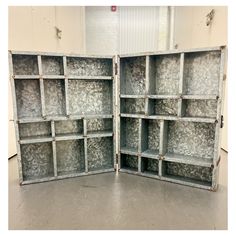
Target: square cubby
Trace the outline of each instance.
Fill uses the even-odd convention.
[[[158,175],[159,173],[159,163],[158,159],[149,158],[143,157],[141,157],[141,172],[146,173],[144,174]]]
[[[63,141],[57,141],[56,144],[57,167],[57,172],[59,176],[62,175],[74,174],[78,173],[85,172],[85,166],[84,145],[84,140],[65,140]]]
[[[95,58],[75,57],[67,57],[67,69],[68,75],[83,76],[112,76],[112,70],[113,66],[111,58]]]
[[[45,105],[46,115],[51,116],[64,116],[66,115],[65,102],[65,84],[64,80],[60,79],[45,79],[44,82],[44,87]]]
[[[21,160],[22,166],[23,180],[25,181],[30,180],[41,179],[39,178],[53,177],[54,175],[53,158],[52,147],[52,143],[50,142],[44,142],[42,143],[26,144],[22,144],[21,147]]]
[[[121,103],[120,105],[121,113],[136,114],[145,114],[145,99],[143,98],[138,98],[140,99],[134,98],[121,98]]]
[[[163,141],[167,144],[166,149],[167,154],[173,154],[182,155],[184,159],[190,157],[194,158],[199,159],[203,158],[212,159],[214,155],[215,135],[215,123],[204,123],[194,122],[172,121],[164,121],[167,122],[166,127],[167,127],[165,136],[167,140]]]
[[[220,49],[219,51],[199,52],[185,53],[184,62],[184,71],[183,75],[184,83],[184,94],[191,95],[218,95],[219,91],[220,67],[221,54]]]
[[[172,54],[170,55],[158,55],[150,56],[150,64],[149,68],[150,72],[149,71],[150,77],[149,86],[150,86],[149,90],[149,94],[152,95],[177,95],[179,92],[180,69],[180,54]]]
[[[149,111],[149,115],[156,115],[173,116],[177,116],[178,112],[178,100],[176,99],[149,99],[148,109]]]
[[[88,119],[87,122],[87,134],[101,133],[108,132],[112,133],[113,131],[113,119],[111,118],[105,118],[101,119]]]
[[[138,156],[123,154],[121,154],[121,163],[120,161],[121,165],[120,168],[123,169],[134,171],[138,172]]]
[[[62,75],[64,74],[63,63],[63,57],[61,56],[43,56],[41,57],[42,65],[42,74],[45,75]]]
[[[162,176],[170,179],[177,180],[181,180],[185,182],[189,182],[202,185],[211,186],[212,182],[212,168],[208,167],[197,166],[188,164],[179,163],[163,161],[162,164]]]
[[[160,139],[160,122],[159,120],[149,119],[143,119],[142,122],[142,126],[141,145],[141,151],[146,154],[158,156],[159,155]]]
[[[19,133],[20,139],[26,139],[43,138],[47,138],[51,137],[51,122],[45,121],[46,122],[42,122],[24,123],[19,123]]]
[[[14,55],[13,53],[12,57],[13,67],[13,74],[16,75],[39,75],[38,62],[37,56],[35,55]]]
[[[106,80],[108,81],[88,80],[78,80],[70,79],[68,88],[69,100],[69,110],[71,115],[94,115],[113,114],[113,102],[112,85],[112,81]]]
[[[81,119],[77,120],[67,120],[55,121],[55,132],[56,136],[60,136],[77,135],[83,135],[83,120]]]
[[[210,100],[191,99],[184,99],[182,103],[182,112],[183,116],[188,117],[193,117],[212,118],[216,118],[217,114],[217,100],[210,99]]]
[[[120,61],[121,72],[120,75],[120,80],[121,94],[134,95],[141,95],[145,94],[145,81],[146,61],[146,57],[144,56],[139,56],[141,57],[137,57],[121,58]]]
[[[87,151],[88,167],[88,171],[92,171],[109,169],[114,168],[114,162],[113,143],[113,138],[111,137],[103,137],[101,138],[88,138],[87,141]]]
[[[120,123],[120,143],[121,149],[124,149],[130,151],[138,152],[139,134],[139,119],[135,118],[130,118],[122,117]]]
[[[15,87],[16,99],[17,111],[17,115],[19,119],[24,118],[36,118],[42,117],[42,107],[41,102],[40,87],[39,80],[33,79],[21,79],[19,80],[15,80]]]

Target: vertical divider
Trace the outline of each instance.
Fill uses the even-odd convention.
[[[113,56],[112,60],[113,70],[112,89],[112,95],[113,101],[112,106],[113,124],[113,163],[114,169],[118,170],[117,163],[118,165],[118,161],[116,157],[117,151],[117,144],[116,140],[117,140],[116,132],[116,128],[117,124],[116,125],[117,120],[117,116],[116,112],[117,108],[117,103],[118,97],[117,99],[116,85],[117,77],[116,72],[118,72],[118,67],[117,60],[116,56]]]
[[[68,77],[67,64],[67,60],[66,56],[63,56],[63,67],[65,79],[65,98],[66,114],[67,118],[70,114],[69,113],[69,101],[68,86],[68,82],[69,84]]]
[[[118,169],[122,168],[121,167],[121,163],[120,146],[120,121],[121,123],[120,118],[120,58],[117,54],[116,58],[117,68],[117,72],[115,76],[116,82],[116,96],[115,94],[116,102],[116,109],[115,116],[116,128],[115,132],[116,140],[116,151],[117,159],[116,161],[118,165]]]
[[[85,170],[86,174],[88,171],[88,163],[87,150],[88,146],[87,145],[87,119],[84,118],[83,121],[83,128],[84,144],[84,150]]]
[[[41,104],[42,112],[42,116],[45,120],[46,116],[45,103],[44,85],[43,77],[42,66],[42,60],[41,55],[39,55],[37,56],[38,62],[38,68],[40,79],[39,78],[40,86],[40,90]]]
[[[166,120],[161,120],[160,127],[160,146],[159,153],[162,157],[163,156],[166,154],[167,146],[167,138],[168,126],[167,122],[169,121]]]
[[[20,185],[23,181],[23,177],[22,162],[21,151],[20,142],[19,131],[18,118],[17,111],[16,94],[15,85],[13,67],[12,54],[13,53],[9,52],[9,69],[11,89],[12,95],[13,107],[14,123],[16,140],[17,152],[17,159],[19,172],[18,170],[19,178]]]
[[[180,56],[180,71],[179,88],[179,92],[180,98],[178,100],[178,116],[181,117],[183,116],[184,105],[183,102],[182,98],[181,98],[184,92],[184,80],[183,76],[184,66],[184,53],[181,53]]]
[[[138,119],[139,121],[139,126],[138,141],[138,172],[141,172],[141,161],[142,145],[142,119]]]
[[[57,173],[57,161],[56,152],[56,148],[55,133],[55,123],[53,119],[51,122],[51,131],[53,140],[52,142],[53,158],[54,174],[54,176],[55,178],[58,174]]]
[[[146,61],[145,76],[145,115],[148,116],[149,112],[149,108],[148,110],[149,104],[149,97],[148,99],[149,91],[149,78],[150,80],[149,76],[150,78],[149,74],[150,75],[149,71],[150,61],[150,56],[146,56]]]

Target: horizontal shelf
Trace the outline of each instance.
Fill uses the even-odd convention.
[[[58,141],[70,140],[74,140],[83,139],[84,138],[83,134],[67,133],[69,134],[59,134],[55,136],[55,140]]]
[[[153,99],[178,99],[182,97],[179,95],[147,95],[148,98]]]
[[[215,123],[216,121],[216,119],[214,118],[196,117],[182,117],[177,120],[191,122],[208,123]]]
[[[70,79],[75,79],[90,80],[111,80],[114,78],[111,76],[82,76],[72,75],[68,75],[67,78]]]
[[[45,142],[49,142],[53,141],[53,138],[50,136],[32,136],[25,138],[21,138],[20,140],[20,144],[25,144],[38,143]]]
[[[142,157],[146,157],[156,159],[158,159],[159,155],[159,151],[157,150],[148,149],[143,152],[141,154]]]
[[[119,171],[122,172],[131,174],[140,175],[140,172],[136,171],[138,170],[133,170],[129,168],[123,167],[122,169],[121,167]]]
[[[120,94],[120,98],[138,98],[136,99],[140,98],[144,98],[147,96],[145,95],[132,95]]]
[[[186,99],[201,100],[214,100],[218,98],[218,96],[216,95],[182,95],[181,97],[182,99]]]
[[[120,151],[122,154],[135,155],[137,156],[138,154],[138,150],[134,148],[128,147],[121,147]]]
[[[87,131],[87,136],[88,138],[101,137],[111,137],[113,136],[113,132],[111,131],[89,131],[88,133]]]
[[[40,77],[40,75],[14,75],[13,78],[16,79],[39,79]]]
[[[45,79],[65,79],[65,76],[63,75],[42,75],[42,78]]]
[[[211,167],[213,163],[213,159],[201,158],[194,156],[189,156],[177,154],[168,153],[164,155],[164,161],[174,162],[179,163],[195,165],[200,166],[207,167]]]
[[[120,116],[123,117],[136,118],[145,118],[148,116],[141,114],[133,114],[121,113]]]

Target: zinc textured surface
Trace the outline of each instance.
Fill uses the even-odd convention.
[[[121,119],[120,140],[121,146],[120,153],[121,162],[120,171],[140,175],[147,172],[149,177],[211,190],[216,190],[219,170],[219,136],[222,95],[224,48],[218,48],[201,50],[179,51],[125,55],[120,58],[120,87]],[[134,168],[134,159],[138,168]],[[131,158],[132,154],[137,158]]]
[[[115,88],[113,77],[113,59],[104,57],[69,56],[46,53],[31,53],[20,52],[20,54],[10,52],[10,62],[12,85],[14,93],[15,115],[15,124],[18,140],[18,158],[20,179],[20,183],[32,183],[90,174],[94,171],[104,172],[114,170],[114,156],[113,147],[115,140],[113,126],[114,121],[113,90]]]

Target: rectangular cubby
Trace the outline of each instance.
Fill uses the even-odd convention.
[[[168,55],[160,55],[150,56],[149,68],[150,80],[150,84],[149,93],[152,95],[177,95],[179,92],[180,69],[180,54],[172,54]]]
[[[121,98],[121,113],[136,114],[145,114],[145,99],[143,98],[138,98],[140,99],[134,98]]]
[[[138,152],[139,134],[139,119],[133,118],[126,118],[122,117],[121,120],[121,126],[120,141],[121,149],[123,149],[131,151]]]
[[[217,114],[217,100],[209,99],[211,100],[188,99],[184,99],[182,103],[182,106],[183,116],[188,117],[193,117],[212,118],[216,118]]]
[[[82,80],[73,80],[69,80],[68,92],[69,94],[69,110],[71,115],[93,115],[112,114],[112,110],[113,108],[112,103],[113,99],[112,88],[112,81]]]
[[[37,55],[20,55],[14,54],[16,55],[12,55],[13,70],[13,74],[16,75],[39,75],[38,62]]]
[[[168,162],[164,161],[162,164],[162,176],[167,178],[169,179],[197,184],[209,186],[211,186],[212,182],[212,168],[210,167],[205,167],[192,165],[180,163]]]
[[[137,173],[138,169],[138,156],[125,154],[121,154],[121,169],[123,169],[131,171],[136,171]]]
[[[85,76],[112,76],[112,59],[102,58],[87,58],[79,57],[81,58],[75,57],[67,57],[67,69],[68,75]]]
[[[42,122],[24,123],[20,123],[19,126],[19,133],[20,139],[27,139],[42,138],[46,138],[51,137],[51,123],[47,121],[46,122]]]
[[[50,142],[45,142],[43,143],[25,144],[21,145],[21,153],[22,167],[23,179],[24,181],[31,180],[35,180],[43,178],[53,177],[54,175],[52,148],[52,143]]]
[[[102,119],[88,119],[87,122],[87,134],[97,134],[108,133],[112,133],[113,131],[113,123],[111,118],[106,118]]]
[[[88,138],[87,141],[87,146],[88,150],[87,151],[88,167],[88,171],[93,171],[105,169],[109,169],[114,168],[113,147],[113,141],[112,137],[102,137],[100,138]]]
[[[157,159],[155,159],[143,157],[141,159],[141,172],[146,173],[144,174],[158,175],[159,173],[159,160]]]
[[[55,135],[58,136],[62,136],[79,135],[83,135],[83,120],[81,119],[79,120],[65,120],[55,121]]]
[[[212,159],[214,155],[215,133],[215,123],[202,123],[194,122],[172,121],[164,121],[169,124],[167,124],[166,144],[166,150],[167,154],[178,154],[183,155],[187,157],[188,156],[197,158]]]
[[[39,80],[29,79],[24,79],[20,80],[15,80],[15,89],[16,97],[17,115],[19,119],[24,118],[31,117],[29,118],[36,117],[42,117],[42,109],[41,102],[40,87]]]
[[[60,79],[45,79],[44,82],[44,87],[45,105],[45,109],[46,115],[51,116],[62,116],[66,115],[65,102],[65,84],[64,80]]]
[[[62,75],[64,74],[63,65],[63,57],[55,56],[42,56],[42,60],[41,58],[42,64],[42,74],[45,75]]]
[[[85,164],[84,145],[84,141],[82,140],[65,140],[61,141],[57,141],[56,144],[57,167],[57,173],[59,176],[62,175],[74,174],[78,173],[85,172]]]
[[[221,51],[210,51],[208,52],[197,52],[185,53],[184,60],[184,71],[183,75],[184,83],[184,89],[183,93],[191,95],[219,95],[219,85],[220,69]]]
[[[160,140],[160,121],[158,120],[147,119],[143,119],[142,122],[142,128],[141,147],[141,151],[145,153],[146,154],[159,156]]]
[[[145,79],[146,73],[145,75],[146,65],[146,59],[145,55],[140,57],[136,57],[122,58],[120,60],[121,71],[120,80],[121,94],[122,94],[133,95],[131,94],[141,95],[145,94]]]
[[[158,115],[173,116],[177,116],[178,112],[178,100],[176,99],[149,99],[149,115]]]

